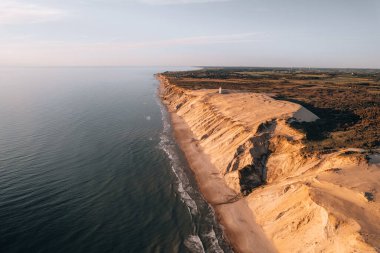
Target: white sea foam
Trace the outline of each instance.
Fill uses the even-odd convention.
[[[218,253],[222,253],[224,252],[221,248],[219,244],[219,242],[216,236],[215,232],[213,228],[211,228],[211,230],[204,236],[208,238],[211,245],[209,251],[212,252]]]
[[[160,142],[159,146],[167,155],[170,160],[171,168],[177,179],[178,188],[177,190],[181,197],[181,200],[185,203],[189,210],[192,215],[196,215],[198,212],[198,208],[196,203],[191,197],[188,192],[194,191],[190,185],[188,178],[180,164],[180,160],[175,151],[175,143],[170,139],[171,128],[165,113],[164,109],[162,105],[160,105],[162,115],[163,127],[163,131],[160,137]]]
[[[199,237],[200,236],[194,235],[190,235],[185,241],[184,243],[187,248],[193,253],[204,253],[205,251],[202,242]]]
[[[163,130],[160,136],[159,148],[165,152],[170,161],[172,170],[177,179],[177,191],[179,194],[181,199],[188,208],[189,212],[193,216],[199,215],[198,207],[196,201],[189,195],[195,193],[195,191],[191,186],[188,178],[181,164],[181,162],[176,149],[176,145],[174,141],[171,137],[171,133],[172,131],[167,112],[163,105],[157,100],[160,107],[163,125]],[[201,235],[202,239],[197,235],[190,235],[184,242],[185,246],[192,252],[196,253],[201,252],[205,252],[202,240],[207,241],[207,251],[210,252],[223,253],[223,251],[219,244],[218,238],[212,224],[216,223],[214,210],[207,203],[210,214],[206,219],[210,224],[212,229],[207,232],[203,232]],[[200,196],[200,198],[204,198]]]

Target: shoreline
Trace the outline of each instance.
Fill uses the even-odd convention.
[[[222,225],[225,237],[235,252],[278,252],[266,236],[260,225],[254,220],[254,216],[245,199],[238,196],[232,189],[228,187],[220,173],[210,161],[209,157],[202,151],[194,137],[192,132],[186,122],[179,116],[169,108],[161,98],[163,85],[160,81],[159,96],[170,116],[170,121],[175,139],[181,150],[185,156],[190,168],[194,174],[199,188],[206,201],[212,206],[215,211],[218,222]]]

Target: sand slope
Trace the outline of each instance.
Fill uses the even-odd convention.
[[[286,121],[292,119],[310,121],[318,117],[298,104],[275,100],[263,94],[230,92],[226,94],[218,94],[216,90],[203,90],[191,91],[174,86],[161,76],[161,94],[164,102],[172,113],[176,137],[185,153],[196,176],[201,189],[207,199],[215,208],[235,249],[241,252],[270,252],[276,250],[280,252],[375,252],[380,249],[380,206],[378,192],[380,185],[380,167],[376,164],[369,164],[359,150],[343,150],[328,155],[306,154],[302,152],[302,142],[303,134],[289,127]]]

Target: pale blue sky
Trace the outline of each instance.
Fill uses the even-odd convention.
[[[0,66],[66,66],[91,65],[108,66],[125,65],[202,66],[206,65],[229,66],[286,66],[323,67],[361,67],[380,68],[380,0],[204,0],[0,0]]]

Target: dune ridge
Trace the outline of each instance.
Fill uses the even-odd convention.
[[[380,204],[378,200],[378,190],[380,186],[380,166],[374,163],[370,163],[361,150],[353,150],[347,149],[328,154],[314,153],[304,153],[303,148],[304,134],[290,127],[288,122],[292,120],[309,121],[317,119],[316,115],[297,104],[285,101],[278,101],[264,94],[233,91],[228,91],[224,94],[218,94],[217,90],[188,90],[172,84],[164,76],[158,75],[161,84],[160,93],[163,101],[172,115],[173,121],[183,121],[182,128],[188,128],[191,134],[190,140],[180,145],[189,161],[202,191],[207,199],[214,207],[234,248],[240,252],[341,252],[377,252],[380,248]],[[192,152],[186,148],[192,145],[208,161],[209,165],[197,164],[187,153]],[[238,218],[237,208],[245,209],[238,214],[252,220],[239,228],[231,217]],[[183,138],[177,128],[176,138],[180,143]],[[233,234],[245,235],[245,243]],[[255,236],[261,239],[262,246],[257,247],[258,242]]]

